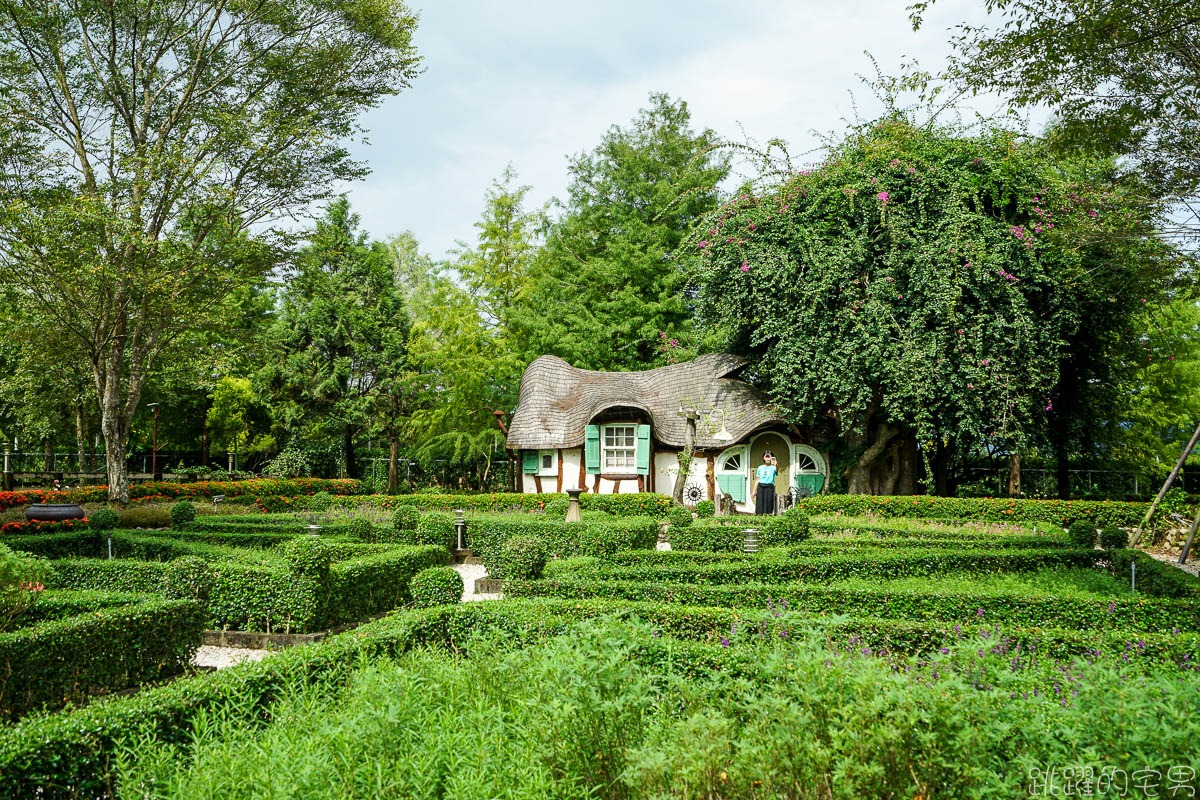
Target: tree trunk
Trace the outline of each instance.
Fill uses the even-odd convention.
[[[398,466],[398,438],[393,437],[389,439],[389,455],[387,493],[396,493],[399,487]]]
[[[934,495],[941,497],[950,497],[950,467],[954,454],[954,444],[938,441],[935,446],[933,465],[934,473]]]
[[[85,467],[84,463],[87,438],[83,413],[83,405],[81,401],[77,401],[75,409],[77,460],[76,472],[82,473]]]
[[[899,434],[899,429],[882,422],[874,429],[874,439],[853,465],[847,468],[846,473],[849,494],[866,494],[871,495],[885,493],[880,485],[880,479],[890,484],[893,477],[882,462],[886,461],[885,456],[893,439]]]
[[[49,473],[54,472],[54,456],[53,445],[49,437],[43,439],[44,456],[43,471]]]
[[[696,418],[693,414],[689,413],[685,421],[685,448],[679,455],[679,467],[675,479],[672,492],[673,501],[678,505],[683,505],[683,493],[692,465],[696,427]]]
[[[345,473],[343,477],[352,478],[358,478],[355,459],[353,442],[354,436],[354,429],[350,426],[345,426],[343,430],[343,460]]]
[[[106,453],[106,463],[108,482],[108,498],[110,502],[114,502],[124,505],[128,504],[130,484],[127,461],[125,455],[127,440],[127,434],[119,431],[119,425],[114,425],[111,429],[107,423],[102,425],[105,433]]]
[[[211,445],[210,432],[208,422],[208,417],[209,403],[205,402],[202,407],[202,421],[201,440],[200,444],[201,448],[201,465],[206,466],[210,466],[210,449]]]
[[[1010,457],[1009,464],[1008,485],[1007,489],[1009,497],[1019,497],[1021,494],[1021,457],[1019,453],[1014,452]]]

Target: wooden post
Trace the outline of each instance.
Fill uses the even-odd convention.
[[[1134,547],[1139,544],[1145,527],[1150,521],[1157,507],[1178,475],[1187,459],[1200,439],[1200,425],[1198,425],[1193,435],[1174,468],[1167,478],[1147,513],[1131,538],[1129,546]]]

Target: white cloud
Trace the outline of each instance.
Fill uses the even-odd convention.
[[[370,235],[379,238],[411,229],[425,249],[438,256],[460,239],[472,240],[486,189],[509,162],[515,166],[536,204],[566,192],[568,156],[594,149],[610,125],[626,125],[656,90],[687,100],[697,129],[708,127],[731,140],[784,138],[798,155],[820,143],[812,133],[842,130],[845,119],[877,115],[882,107],[855,75],[874,73],[864,50],[869,49],[885,72],[895,70],[903,55],[915,56],[926,69],[938,66],[949,50],[947,28],[961,19],[982,17],[978,7],[961,0],[936,3],[921,32],[912,32],[903,3],[865,0],[830,3],[747,0],[736,8],[712,2],[686,3],[622,0],[605,4],[476,0],[423,9],[417,41],[428,70],[407,90],[367,116],[371,146],[357,151],[375,170],[368,179],[347,189]]]

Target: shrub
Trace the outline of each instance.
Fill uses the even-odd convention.
[[[7,677],[0,687],[0,718],[11,718],[42,708],[53,708],[86,699],[93,694],[122,689],[182,672],[187,666],[204,629],[204,613],[196,603],[156,598],[100,609],[0,635],[0,673]]]
[[[307,536],[298,536],[282,546],[280,551],[291,570],[295,573],[324,583],[328,579],[329,570],[333,560],[331,548],[317,537]]]
[[[382,552],[370,552],[333,563],[330,574],[330,602],[319,622],[326,627],[346,622],[357,621],[402,606],[411,600],[410,588],[413,575],[427,568],[446,565],[449,557],[447,551],[440,547],[410,547],[389,547]],[[366,551],[369,546],[348,545],[345,547]]]
[[[1109,524],[1127,528],[1136,526],[1149,508],[1149,503],[1069,500],[1034,500],[987,498],[950,498],[927,496],[883,496],[823,494],[802,499],[796,504],[807,513],[814,515],[844,514],[850,516],[873,515],[884,519],[901,518],[968,520],[999,522],[1046,522],[1065,527],[1074,519],[1091,520],[1097,528]]]
[[[392,526],[395,531],[406,534],[410,534],[415,531],[421,519],[421,515],[419,511],[415,506],[407,505],[401,505],[396,508],[392,516]]]
[[[164,578],[163,595],[170,599],[194,600],[203,606],[207,604],[215,582],[214,571],[204,559],[196,556],[183,556],[168,563]]]
[[[542,543],[534,536],[517,535],[506,540],[502,546],[495,577],[506,579],[536,579],[540,577],[546,565],[546,550]]]
[[[448,551],[453,551],[457,545],[457,535],[453,516],[444,512],[428,512],[421,517],[413,536],[413,543],[420,545],[433,545],[443,547]]]
[[[322,512],[329,510],[333,503],[333,497],[329,492],[321,491],[313,495],[308,502],[308,508],[313,511]]]
[[[415,607],[428,607],[455,604],[461,601],[464,591],[464,581],[458,572],[447,566],[440,566],[425,569],[417,573],[410,582],[409,589]]]
[[[196,516],[196,511],[194,506],[190,501],[183,500],[172,505],[170,509],[170,517],[172,527],[176,527],[193,522]]]
[[[671,529],[690,526],[693,521],[692,513],[687,509],[681,506],[672,506],[667,513],[666,519]]]
[[[106,507],[97,510],[89,516],[89,526],[96,531],[104,531],[116,528],[119,522],[119,517],[116,511]]]
[[[373,542],[377,540],[374,527],[370,520],[362,517],[353,517],[346,522],[345,526],[348,535],[352,538],[362,542]]]
[[[48,570],[45,564],[38,559],[20,556],[0,542],[0,632],[9,629],[20,616],[32,607],[43,591],[43,583],[48,577]]]
[[[544,507],[544,511],[547,516],[564,519],[569,505],[569,499],[560,495],[556,495],[546,502]]]
[[[741,552],[744,546],[745,534],[740,526],[706,524],[686,526],[682,528],[671,527],[668,531],[668,537],[672,550],[691,552]]]
[[[766,518],[761,525],[761,529],[758,539],[760,546],[765,547],[785,546],[799,543],[808,539],[810,534],[808,515],[801,510],[793,508],[781,515]]]
[[[1118,549],[1108,552],[1114,577],[1124,580],[1131,580],[1132,565],[1136,563],[1136,587],[1139,592],[1153,597],[1195,599],[1200,596],[1200,580],[1173,565],[1163,563],[1139,550],[1133,549]]]
[[[1077,520],[1072,522],[1067,531],[1068,537],[1072,544],[1078,547],[1085,548],[1094,548],[1097,530],[1095,524],[1089,520]]]
[[[1123,529],[1113,526],[1107,526],[1100,530],[1099,541],[1101,547],[1106,550],[1110,550],[1128,547],[1129,536]]]
[[[543,543],[548,558],[556,559],[579,555],[604,556],[627,550],[652,550],[658,542],[659,522],[650,518],[623,518],[608,520],[586,519],[578,524],[542,517],[508,516],[473,517],[469,524],[471,546],[492,575],[498,577],[502,546],[508,538],[520,535],[533,536]]]
[[[702,500],[697,503],[695,507],[695,513],[699,519],[705,519],[714,517],[716,508],[714,500]]]

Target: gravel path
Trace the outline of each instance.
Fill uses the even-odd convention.
[[[1174,554],[1163,551],[1144,551],[1150,556],[1164,563],[1169,564],[1185,571],[1194,576],[1200,577],[1200,563],[1196,559],[1200,554],[1195,551],[1195,547],[1193,547],[1193,552],[1189,554],[1189,560],[1183,565],[1178,564],[1178,554]]]
[[[219,669],[235,665],[244,661],[257,661],[272,655],[275,651],[255,649],[222,647],[201,645],[193,658],[192,664],[197,667]]]
[[[475,581],[487,575],[486,567],[480,564],[457,564],[452,566],[460,575],[464,582],[463,602],[469,602],[500,599],[501,594],[477,594],[474,590]]]

